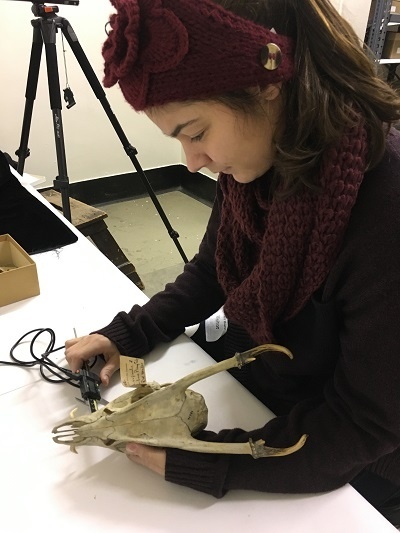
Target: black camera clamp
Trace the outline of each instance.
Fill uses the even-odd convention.
[[[26,91],[25,96],[26,100],[19,149],[15,152],[18,157],[17,171],[22,174],[24,169],[25,161],[30,154],[28,143],[34,103],[36,97],[43,43],[45,47],[50,104],[52,111],[58,170],[58,175],[53,183],[55,189],[61,193],[63,213],[66,219],[71,221],[71,212],[69,198],[69,186],[62,119],[62,107],[56,46],[56,33],[60,30],[71,48],[88,82],[107,115],[126,152],[142,181],[170,236],[173,240],[184,262],[189,262],[178,240],[180,235],[173,229],[136,157],[138,153],[128,140],[107,99],[104,91],[79,42],[77,37],[68,20],[57,15],[59,8],[55,6],[48,6],[38,0],[22,0],[29,1],[33,4],[32,11],[36,18],[31,21],[33,28],[33,36]],[[79,6],[79,0],[54,0],[54,4],[72,5]],[[74,104],[72,93],[68,90],[64,95],[68,108]]]

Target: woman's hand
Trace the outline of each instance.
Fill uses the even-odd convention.
[[[128,443],[126,447],[126,455],[131,461],[144,466],[164,477],[165,477],[166,453],[164,449],[135,443]]]
[[[115,344],[104,335],[94,334],[68,340],[65,343],[65,357],[72,371],[76,372],[81,369],[84,362],[96,356],[100,355],[104,356],[105,364],[100,372],[100,378],[103,385],[107,386],[112,375],[119,369],[120,363],[120,353]]]

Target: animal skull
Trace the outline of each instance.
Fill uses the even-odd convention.
[[[240,443],[213,443],[197,440],[193,436],[206,427],[208,411],[203,396],[187,388],[191,385],[216,373],[235,367],[239,368],[255,360],[258,355],[266,351],[279,351],[293,358],[290,351],[280,345],[266,344],[242,353],[237,353],[231,358],[192,373],[172,384],[160,385],[156,383],[148,383],[122,395],[112,401],[105,407],[89,415],[82,416],[62,423],[53,429],[53,440],[58,443],[70,445],[73,452],[76,446],[89,445],[97,445],[123,452],[127,442],[134,442],[159,447],[171,447],[195,452],[233,454],[250,454],[255,458],[287,455],[298,451],[305,443],[308,435],[303,435],[296,444],[287,448],[273,448],[266,446],[263,440]]]

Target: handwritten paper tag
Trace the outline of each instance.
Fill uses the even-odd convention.
[[[124,356],[120,356],[120,372],[122,384],[126,387],[135,387],[146,384],[146,380],[144,360],[136,358]]]

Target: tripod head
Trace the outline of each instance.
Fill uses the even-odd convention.
[[[65,5],[72,5],[76,6],[79,5],[80,0],[54,0],[53,2],[54,4]],[[23,1],[30,2],[34,4],[44,4],[43,0],[17,0],[19,1]]]
[[[28,1],[33,4],[32,8],[32,12],[35,16],[39,17],[44,16],[51,14],[57,13],[60,9],[56,6],[46,6],[42,0],[18,0],[21,1]],[[81,0],[54,0],[53,4],[78,6],[80,1]]]

